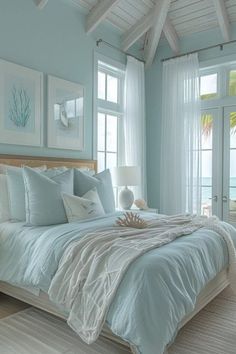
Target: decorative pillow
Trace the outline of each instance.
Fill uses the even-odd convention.
[[[74,172],[74,195],[81,197],[87,192],[92,189],[96,187],[98,194],[105,212],[106,213],[111,213],[115,211],[115,203],[113,190],[112,183],[111,175],[109,170],[106,170],[91,177],[88,173],[75,169]]]
[[[68,170],[68,168],[64,166],[56,168],[52,168],[48,169],[44,172],[45,176],[46,176],[50,178],[51,178],[59,174]]]
[[[81,220],[89,219],[101,216],[105,214],[104,210],[97,192],[96,187],[88,192],[82,197],[79,197],[67,194],[62,194],[64,205],[69,223],[76,221]]]
[[[12,167],[7,170],[7,178],[8,182],[9,198],[11,219],[14,221],[26,221],[25,191],[25,187],[23,175],[23,168]],[[68,175],[69,175],[71,179],[64,184],[68,187],[66,190],[62,190],[66,193],[73,194],[73,170],[66,170],[70,171],[67,176],[62,175],[64,170],[58,170],[51,173],[47,171],[43,172],[42,168],[30,168],[26,166],[25,168],[34,171],[39,174],[39,173],[47,175],[56,182],[60,181],[61,184],[61,179],[68,179]]]
[[[66,223],[67,219],[62,198],[62,193],[73,193],[73,170],[68,170],[57,175],[51,179],[27,167],[24,170],[25,193],[26,207],[26,220],[29,225],[42,226]]]
[[[10,220],[11,217],[10,212],[9,199],[7,181],[7,176],[2,174],[0,174],[0,222],[2,222]]]
[[[25,221],[25,189],[23,177],[22,170],[21,168],[10,168],[8,169],[7,170],[7,179],[8,185],[9,199],[10,209],[11,219],[15,221]]]
[[[7,170],[11,170],[14,169],[12,170],[20,169],[25,166],[18,167],[10,165],[2,164],[0,164],[0,174],[7,174]],[[42,165],[42,166],[35,167],[34,169],[38,171],[45,171],[47,170],[47,166],[46,165]]]

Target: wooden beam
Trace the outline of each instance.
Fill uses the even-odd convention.
[[[119,0],[101,0],[97,2],[97,3],[90,11],[87,17],[86,26],[86,32],[89,33],[93,31],[107,16],[112,9],[121,1]]]
[[[125,52],[126,51],[139,39],[149,30],[152,25],[153,21],[153,9],[151,9],[148,14],[143,17],[132,26],[124,35],[122,41],[122,48]]]
[[[36,4],[37,7],[41,10],[45,7],[48,2],[48,0],[35,0]]]
[[[178,36],[174,27],[167,15],[166,21],[163,28],[163,31],[168,42],[171,48],[175,55],[179,54],[180,51],[179,40]]]
[[[157,2],[153,10],[154,19],[154,23],[149,31],[144,51],[144,55],[146,63],[146,67],[148,67],[152,64],[162,32],[167,16],[168,11],[170,6],[171,0],[157,0]]]
[[[224,0],[213,0],[220,28],[221,28],[222,35],[224,39],[226,42],[230,41],[230,26],[229,19],[225,4]]]

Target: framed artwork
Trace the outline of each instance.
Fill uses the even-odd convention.
[[[48,147],[62,149],[83,150],[84,146],[84,131],[83,127],[84,113],[84,87],[79,84],[57,78],[52,76],[48,76]]]
[[[42,146],[43,142],[43,122],[42,118],[43,104],[43,74],[37,71],[18,65],[2,60],[0,60],[0,143],[36,146]]]

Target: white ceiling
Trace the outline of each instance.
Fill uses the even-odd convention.
[[[191,34],[205,31],[210,29],[219,28],[222,34],[222,42],[227,42],[231,40],[230,29],[230,24],[236,21],[236,0],[63,0],[69,4],[73,4],[87,13],[86,32],[91,33],[102,21],[107,21],[121,32],[122,44],[122,49],[126,51],[129,48],[136,42],[142,38],[144,46],[144,56],[147,66],[151,65],[158,45],[161,37],[166,38],[174,54],[179,54],[179,38]],[[49,0],[35,0],[37,5],[40,9],[44,8]]]
[[[168,14],[168,15],[174,26],[178,35],[182,37],[183,36],[197,32],[200,32],[214,28],[219,27],[219,24],[213,2],[215,0],[172,0]],[[121,0],[108,15],[106,19],[114,26],[118,28],[123,33],[125,32],[141,18],[148,13],[155,4],[156,0]],[[88,12],[95,6],[98,1],[96,0],[67,0],[74,3],[74,4]],[[226,0],[225,3],[230,22],[236,22],[236,0]]]

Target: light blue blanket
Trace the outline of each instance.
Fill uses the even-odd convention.
[[[194,309],[196,298],[205,285],[228,265],[228,251],[224,240],[215,232],[204,229],[200,229],[191,235],[182,237],[169,244],[149,252],[133,262],[122,281],[107,316],[107,323],[113,332],[137,347],[139,354],[162,354],[166,345],[173,340],[181,320]],[[118,213],[91,221],[60,225],[52,227],[39,227],[35,228],[19,225],[15,231],[9,232],[7,237],[0,224],[0,280],[22,287],[35,287],[47,292],[63,253],[69,243],[80,238],[88,231],[113,225]],[[236,245],[236,230],[228,224],[223,224],[230,232],[233,240]],[[144,217],[150,218],[158,216],[145,213]]]

